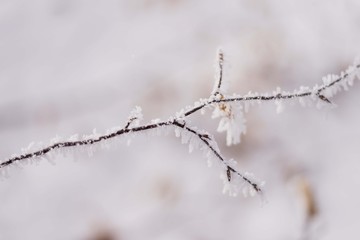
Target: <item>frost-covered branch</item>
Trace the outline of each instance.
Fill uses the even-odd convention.
[[[232,176],[232,174],[234,174],[238,177],[239,177],[247,183],[251,185],[253,189],[257,192],[261,192],[261,189],[258,184],[252,181],[247,177],[243,174],[233,168],[230,163],[227,162],[218,149],[215,141],[213,141],[211,137],[206,133],[201,133],[199,132],[195,129],[188,127],[184,124],[178,123],[180,122],[175,121],[173,124],[178,127],[183,129],[189,132],[199,138],[206,146],[223,164],[226,170],[226,175],[228,183],[229,182],[231,182]]]
[[[331,103],[329,99],[337,93],[342,88],[347,91],[353,84],[355,78],[360,79],[360,64],[356,61],[354,65],[350,66],[346,71],[347,72],[342,72],[340,76],[336,75],[329,75],[323,78],[323,84],[319,86],[317,85],[311,88],[309,87],[300,87],[300,89],[295,90],[292,92],[281,91],[279,88],[270,95],[268,94],[262,94],[249,92],[248,94],[244,95],[236,95],[225,97],[222,95],[218,95],[211,98],[204,100],[203,98],[200,102],[197,102],[193,108],[187,110],[184,114],[184,116],[188,116],[198,111],[207,106],[218,103],[233,102],[240,102],[257,101],[259,104],[261,101],[282,100],[293,99],[297,98],[303,106],[306,106],[306,101],[303,99],[310,96],[313,101],[317,99],[321,100],[322,102]],[[311,104],[311,101],[307,101],[307,103]]]
[[[189,145],[189,152],[196,148],[202,150],[210,163],[216,160],[222,165],[222,172],[221,176],[225,184],[224,190],[229,192],[231,195],[235,195],[241,190],[245,193],[254,194],[262,192],[261,187],[262,183],[257,183],[249,173],[242,173],[235,168],[236,162],[233,160],[228,160],[222,156],[215,140],[209,133],[203,130],[199,130],[195,127],[188,126],[188,119],[191,115],[200,111],[202,113],[209,108],[213,111],[212,118],[220,118],[219,125],[217,131],[222,132],[226,131],[227,135],[226,141],[228,145],[236,144],[240,142],[240,135],[246,132],[244,113],[248,111],[249,106],[267,101],[274,101],[277,107],[277,112],[283,111],[283,101],[298,99],[302,106],[306,106],[316,104],[318,108],[327,105],[333,105],[330,98],[343,89],[348,90],[349,86],[352,86],[355,78],[360,79],[360,64],[358,60],[344,72],[339,75],[329,75],[323,78],[323,84],[312,87],[302,87],[291,92],[283,91],[278,88],[270,94],[249,93],[244,95],[227,95],[223,76],[224,54],[220,49],[217,56],[217,73],[214,88],[212,92],[208,98],[202,99],[187,107],[181,110],[167,120],[163,121],[156,119],[147,124],[140,125],[143,118],[140,107],[136,107],[131,113],[124,127],[117,128],[110,130],[105,134],[99,134],[94,131],[91,135],[80,137],[75,135],[66,140],[55,139],[47,146],[35,146],[31,143],[28,148],[24,149],[22,154],[14,156],[0,163],[0,175],[6,173],[7,169],[12,166],[20,166],[44,158],[51,160],[50,153],[59,152],[63,149],[75,149],[80,146],[91,146],[99,144],[107,145],[105,143],[111,140],[124,136],[129,138],[137,133],[156,131],[161,133],[162,129],[174,129],[176,137],[181,137],[181,142]]]

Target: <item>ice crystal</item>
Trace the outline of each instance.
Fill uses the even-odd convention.
[[[240,143],[240,135],[246,133],[246,124],[245,126],[246,121],[243,114],[242,107],[240,104],[234,105],[236,104],[222,103],[216,106],[212,114],[212,118],[216,118],[221,117],[217,130],[219,132],[226,132],[226,143],[228,146],[233,145]]]

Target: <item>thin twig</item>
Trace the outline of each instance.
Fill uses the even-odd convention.
[[[210,144],[209,140],[212,140],[210,139],[206,139],[203,135],[199,133],[195,130],[184,125],[180,124],[176,121],[174,121],[174,125],[183,129],[184,129],[198,137],[213,153],[225,166],[227,170],[227,175],[229,183],[231,180],[231,174],[230,172],[234,173],[241,177],[242,179],[253,187],[256,192],[261,192],[260,188],[257,184],[252,182],[252,181],[236,170],[227,163],[222,155]]]
[[[76,141],[67,141],[56,143],[37,151],[30,153],[20,155],[9,159],[0,163],[0,168],[2,168],[18,161],[24,160],[29,158],[38,157],[42,156],[56,149],[72,147],[77,146],[82,146],[91,145],[97,143],[128,133],[135,132],[144,131],[157,128],[162,126],[171,125],[172,123],[168,121],[164,121],[156,124],[149,124],[131,128],[128,128],[128,123],[124,128],[114,132],[108,134],[102,135],[96,138]]]
[[[217,64],[218,62],[218,78],[215,87],[216,87],[213,92],[214,97],[215,96],[220,93],[220,91],[223,81],[223,72],[224,56],[223,51],[220,49],[218,49]]]

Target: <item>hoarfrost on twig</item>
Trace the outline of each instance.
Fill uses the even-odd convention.
[[[181,110],[166,120],[154,119],[149,123],[141,125],[143,119],[142,110],[138,105],[132,110],[124,127],[118,126],[108,130],[103,134],[97,133],[95,128],[92,134],[80,137],[76,134],[65,140],[57,136],[51,140],[48,146],[31,143],[18,155],[14,155],[0,163],[0,177],[7,177],[9,168],[13,166],[21,166],[27,163],[36,163],[41,159],[46,159],[53,165],[54,155],[62,153],[76,153],[75,149],[79,148],[82,152],[86,146],[88,155],[92,156],[98,148],[109,148],[109,142],[116,140],[126,139],[129,145],[133,137],[140,133],[148,133],[153,135],[168,134],[172,128],[176,136],[181,138],[181,143],[189,145],[189,153],[198,148],[203,152],[208,161],[210,167],[214,161],[218,161],[222,167],[221,178],[224,183],[224,192],[228,192],[232,197],[241,192],[248,197],[262,192],[263,182],[258,183],[252,175],[247,173],[242,173],[236,169],[236,164],[231,160],[226,160],[222,155],[214,138],[208,132],[189,125],[189,117],[198,111],[204,113],[205,109],[213,108],[212,118],[220,118],[217,130],[221,132],[226,132],[226,141],[227,145],[240,143],[240,135],[246,133],[246,129],[244,113],[248,112],[251,106],[267,101],[274,101],[276,105],[276,111],[280,114],[284,109],[285,100],[298,99],[301,106],[335,106],[330,99],[341,90],[347,91],[353,84],[355,79],[360,79],[360,63],[359,58],[345,71],[339,75],[328,75],[323,78],[321,85],[316,85],[312,88],[303,86],[291,92],[285,92],[278,88],[271,94],[262,94],[249,92],[245,95],[227,95],[227,84],[224,78],[224,52],[220,49],[217,54],[217,60],[215,82],[213,90],[208,98],[203,98],[193,104]]]

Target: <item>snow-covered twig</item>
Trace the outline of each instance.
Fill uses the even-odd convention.
[[[96,134],[86,136],[79,140],[76,136],[64,141],[55,140],[48,146],[33,150],[31,146],[24,150],[22,154],[14,156],[0,163],[0,170],[4,169],[15,164],[20,165],[28,160],[44,157],[56,150],[64,149],[74,147],[92,145],[105,142],[111,139],[124,135],[132,135],[138,132],[144,132],[167,127],[171,127],[175,128],[176,136],[181,137],[183,143],[189,143],[189,147],[190,151],[196,147],[204,151],[209,160],[216,159],[223,165],[223,177],[226,189],[232,195],[236,195],[240,188],[236,184],[241,185],[240,180],[247,185],[250,189],[245,190],[251,193],[262,193],[261,184],[257,183],[249,177],[249,174],[242,173],[234,167],[234,161],[225,159],[221,154],[216,142],[210,134],[203,130],[188,126],[188,117],[199,111],[203,111],[207,108],[213,108],[213,118],[221,117],[218,128],[218,132],[227,131],[227,145],[236,144],[240,142],[240,135],[246,131],[245,121],[243,112],[248,110],[249,105],[266,101],[274,101],[277,106],[277,112],[281,111],[282,100],[298,99],[303,106],[316,102],[318,106],[333,104],[329,99],[339,91],[343,89],[348,91],[348,87],[353,85],[354,78],[360,79],[360,63],[357,61],[339,76],[335,75],[329,75],[323,78],[323,84],[319,86],[317,85],[311,88],[307,87],[300,87],[300,89],[290,92],[282,91],[279,88],[271,94],[267,94],[249,93],[245,95],[227,95],[224,86],[223,71],[224,55],[221,49],[218,53],[218,72],[214,88],[209,98],[197,100],[191,107],[187,107],[165,121],[153,120],[151,123],[140,125],[142,118],[141,108],[137,107],[132,111],[125,126],[114,130],[102,135]]]

